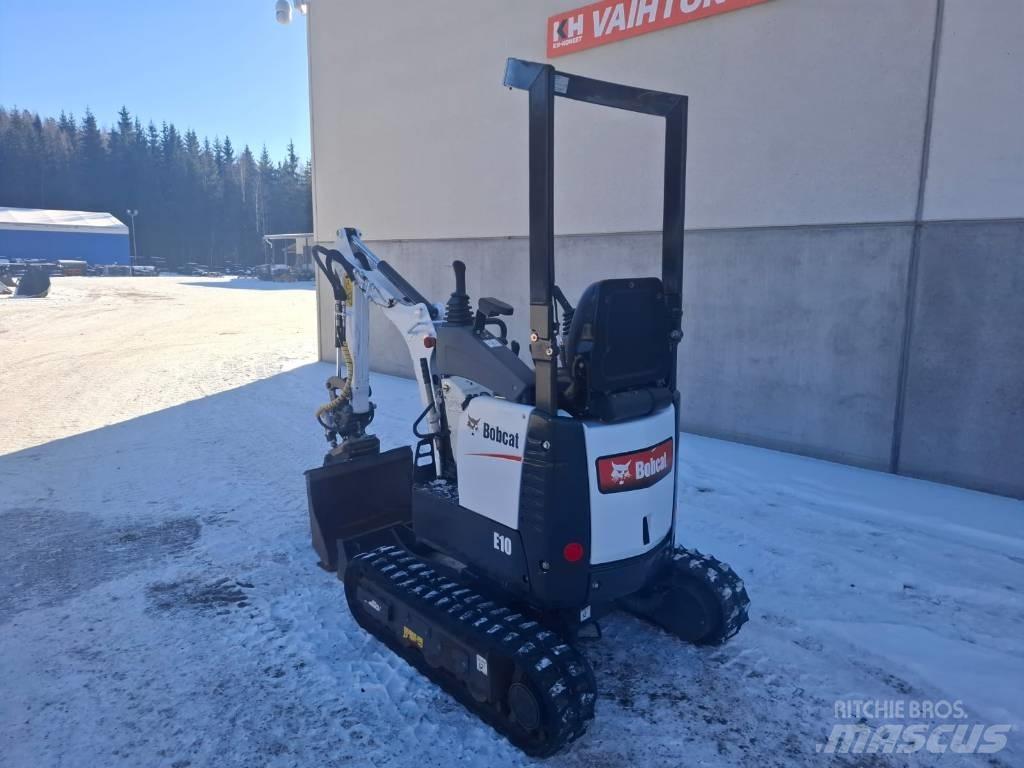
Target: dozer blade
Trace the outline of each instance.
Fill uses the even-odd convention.
[[[342,574],[348,559],[359,553],[383,544],[394,543],[391,527],[410,522],[413,463],[411,448],[404,446],[381,453],[328,464],[305,472],[313,548],[319,556],[321,567]]]

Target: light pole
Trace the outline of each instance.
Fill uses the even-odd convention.
[[[135,216],[139,213],[137,209],[127,209],[126,213],[130,218],[131,255],[129,272],[132,277],[134,274],[134,267],[137,259],[136,248],[136,238],[134,222]]]
[[[292,5],[294,5],[295,10],[305,16],[308,12],[309,4],[308,0],[292,0],[291,4],[286,0],[276,0],[275,7],[276,18],[279,23],[287,25],[292,21]]]

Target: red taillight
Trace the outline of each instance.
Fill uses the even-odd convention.
[[[567,562],[574,563],[582,559],[584,552],[583,546],[577,542],[571,542],[566,544],[563,550],[563,556]]]
[[[423,342],[425,348],[430,349],[435,347],[436,343],[436,338],[432,337],[424,337]]]

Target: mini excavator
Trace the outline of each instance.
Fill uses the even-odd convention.
[[[374,254],[356,228],[341,228],[332,248],[315,247],[315,260],[334,294],[337,370],[327,383],[330,399],[316,414],[330,445],[322,466],[306,471],[312,542],[322,565],[342,579],[348,606],[356,622],[530,756],[551,756],[582,736],[595,714],[596,679],[579,643],[609,611],[625,610],[691,644],[716,645],[734,636],[748,618],[748,598],[742,581],[726,563],[676,544],[678,429],[677,351],[681,334],[687,98],[558,72],[552,66],[509,58],[503,84],[529,93],[529,345],[525,350],[509,339],[506,321],[515,308],[495,297],[480,298],[474,308],[466,291],[466,266],[454,261],[454,290],[445,305],[431,303],[394,268]],[[663,241],[661,275],[594,281],[572,306],[554,280],[553,193],[554,107],[561,98],[663,118],[665,129]],[[379,439],[368,431],[375,412],[369,381],[369,312],[374,304],[402,335],[410,356],[423,409],[411,427],[414,443],[382,452]]]

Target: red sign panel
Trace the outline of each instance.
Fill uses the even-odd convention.
[[[634,490],[651,486],[672,472],[674,465],[674,440],[670,438],[650,448],[615,455],[600,457],[597,461],[598,484],[600,493],[611,493]]]
[[[603,0],[549,17],[547,28],[547,56],[551,58],[614,42],[661,29],[756,5],[768,0]]]

